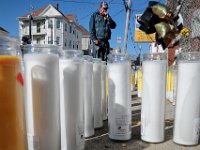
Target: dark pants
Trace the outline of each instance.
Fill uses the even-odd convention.
[[[92,54],[94,58],[101,58],[103,62],[104,61],[107,61],[107,55],[109,54],[110,50],[109,51],[110,47],[109,42],[106,40],[100,40],[100,43],[97,45],[93,44],[93,49]]]

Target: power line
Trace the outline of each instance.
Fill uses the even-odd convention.
[[[117,16],[124,11],[124,8],[122,9],[112,16],[115,17]]]
[[[90,16],[90,14],[91,16],[93,12],[91,12],[86,15],[78,19],[78,20],[82,20]],[[118,15],[122,12],[123,12],[124,9],[121,10],[114,15],[113,17],[117,16]],[[109,4],[113,2],[115,0],[111,0],[107,3]],[[96,3],[95,2],[95,4],[96,4]]]
[[[77,20],[82,20],[90,16],[90,14],[91,16],[93,12],[91,12],[85,16],[82,17]]]
[[[60,2],[58,1],[62,2],[75,3],[89,4],[96,4],[96,2],[86,1],[79,1],[65,0],[54,0],[56,1]]]

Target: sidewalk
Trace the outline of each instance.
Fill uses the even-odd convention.
[[[132,138],[130,141],[124,142],[113,141],[108,138],[108,134],[107,121],[104,121],[104,127],[95,131],[95,136],[94,136],[90,138],[86,139],[86,150],[144,150],[194,150],[200,150],[200,145],[188,147],[189,146],[183,146],[175,144],[172,140],[173,134],[173,122],[175,106],[174,106],[168,101],[166,101],[166,116],[165,141],[163,142],[158,144],[154,144],[148,143],[141,141],[140,136],[140,124],[141,104],[141,99],[138,99],[136,93],[134,93],[132,97],[132,115],[133,123],[132,134]]]

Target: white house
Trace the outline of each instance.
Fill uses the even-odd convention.
[[[58,6],[54,6],[50,4],[47,6],[45,6],[26,15],[21,17],[19,17],[19,34],[21,40],[24,37],[28,37],[31,35],[32,43],[33,44],[50,44],[57,45],[62,49],[66,50],[73,49],[82,50],[82,39],[83,35],[82,31],[79,26],[77,19],[75,15],[65,15],[61,12],[59,11]],[[30,33],[31,30],[31,34]]]

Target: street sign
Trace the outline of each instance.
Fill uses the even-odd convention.
[[[122,37],[117,37],[117,42],[119,45],[122,41]]]
[[[141,30],[139,28],[140,24],[138,23],[137,18],[141,16],[141,14],[136,14],[135,17],[135,33],[134,42],[155,42],[155,33],[153,34],[147,34]]]

